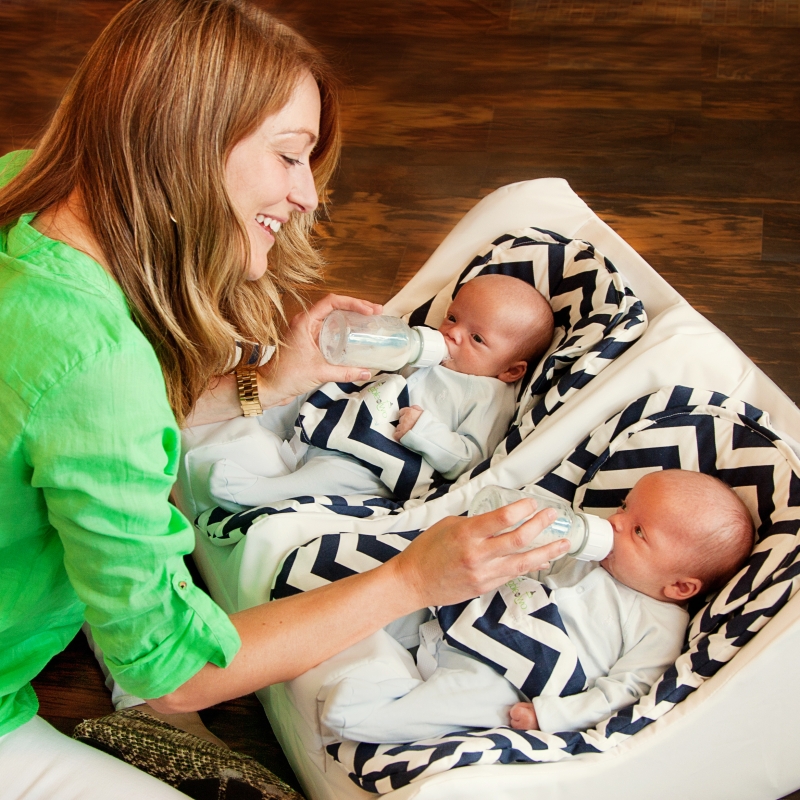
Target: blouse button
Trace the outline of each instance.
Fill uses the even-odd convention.
[[[179,589],[183,590],[184,589],[187,587],[187,582],[182,580],[178,584]]]

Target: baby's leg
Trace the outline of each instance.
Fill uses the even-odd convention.
[[[368,664],[360,674],[351,673],[329,690],[322,709],[321,722],[342,739],[378,743],[411,742],[469,728],[489,728],[507,725],[509,708],[521,699],[513,686],[489,667],[463,654],[458,669],[438,667],[427,681],[389,677],[383,681]]]
[[[314,495],[352,495],[365,494],[385,497],[390,496],[389,490],[375,475],[356,461],[340,455],[328,454],[311,458],[294,472],[286,475],[271,477],[264,477],[251,473],[229,459],[224,459],[214,464],[209,475],[209,492],[221,507],[231,511],[240,511],[244,508],[265,505],[295,497]]]

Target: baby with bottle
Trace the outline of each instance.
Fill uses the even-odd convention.
[[[684,604],[693,596],[717,590],[736,574],[753,548],[754,524],[744,504],[725,483],[707,475],[675,469],[650,473],[637,482],[604,530],[599,519],[586,515],[570,548],[571,555],[555,560],[548,569],[515,579],[498,591],[469,602],[479,610],[472,614],[466,606],[439,608],[438,618],[422,624],[410,617],[391,626],[376,639],[376,656],[337,670],[338,677],[318,693],[322,724],[331,738],[378,743],[416,741],[464,729],[508,726],[518,729],[554,732],[586,730],[642,696],[680,653],[689,618]],[[539,695],[522,693],[519,675],[531,676],[540,669],[537,681],[547,687]],[[415,662],[398,640],[409,643],[409,625],[417,625],[420,643]],[[563,533],[577,531],[563,510],[553,525]],[[530,639],[523,655],[503,653],[524,635]],[[494,635],[486,626],[503,629]]]
[[[551,344],[555,324],[550,304],[533,286],[517,278],[500,274],[481,275],[464,283],[454,297],[437,332],[423,327],[412,332],[419,346],[416,360],[398,375],[382,376],[359,391],[359,402],[368,403],[373,415],[386,417],[390,434],[382,440],[384,449],[405,450],[418,454],[428,467],[450,480],[483,461],[505,436],[515,409],[515,383],[524,376],[530,362],[538,360]],[[404,499],[396,487],[390,488],[374,463],[332,446],[316,446],[313,436],[306,452],[296,436],[293,445],[300,461],[276,473],[272,464],[259,475],[227,459],[217,462],[210,471],[209,488],[212,497],[222,507],[232,511],[306,495],[358,495],[395,496]],[[300,425],[318,410],[317,392],[300,410]],[[408,348],[400,349],[399,364],[367,363],[362,360],[358,365],[396,368],[406,363]],[[398,325],[397,339],[408,327],[400,320],[383,317],[384,322]],[[330,341],[342,339],[338,331],[320,346],[329,359]],[[353,439],[350,426],[343,433],[344,446],[351,446]],[[391,337],[382,336],[383,341],[394,345]],[[407,389],[407,402],[400,401]],[[370,444],[381,437],[370,436]]]

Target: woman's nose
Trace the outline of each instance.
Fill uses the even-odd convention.
[[[309,165],[305,165],[305,169],[299,170],[296,174],[296,179],[288,197],[289,201],[295,205],[300,213],[311,213],[318,207],[318,196],[314,180],[313,174]]]

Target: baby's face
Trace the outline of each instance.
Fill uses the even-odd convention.
[[[488,291],[472,280],[462,287],[450,305],[439,330],[444,335],[450,358],[442,363],[445,367],[464,374],[498,377],[513,363],[518,341],[515,328],[504,309],[503,299],[498,292]]]
[[[679,505],[680,499],[660,485],[659,472],[643,478],[636,484],[616,513],[608,518],[614,530],[614,549],[600,564],[618,581],[651,597],[664,601],[663,588],[683,576],[682,569],[690,560],[687,556],[688,541],[681,524],[681,512],[688,510]]]

